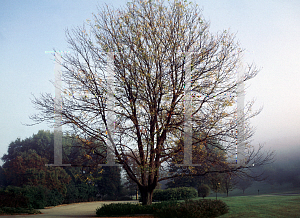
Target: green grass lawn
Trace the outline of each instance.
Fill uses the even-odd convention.
[[[229,213],[228,213],[219,217],[223,218],[239,218],[243,217],[247,218],[264,217],[289,217],[287,218],[296,217],[300,217],[300,195],[291,196],[257,195],[249,196],[225,197],[219,197],[217,198],[225,202],[229,207]],[[214,197],[210,197],[206,199],[215,199]]]

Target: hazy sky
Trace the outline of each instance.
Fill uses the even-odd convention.
[[[236,38],[240,43],[242,47],[246,49],[244,61],[250,63],[254,62],[261,70],[257,77],[247,82],[246,100],[256,99],[255,109],[264,106],[263,112],[251,121],[256,128],[256,133],[253,139],[254,145],[261,143],[269,147],[285,150],[293,145],[292,150],[296,152],[300,150],[300,92],[299,88],[300,74],[300,1],[296,0],[285,1],[281,0],[266,0],[262,1],[256,0],[195,0],[203,9],[204,18],[210,21],[212,33],[226,29],[236,34]],[[58,50],[68,50],[65,35],[65,29],[83,25],[84,20],[92,18],[92,13],[97,13],[97,4],[101,5],[105,3],[112,4],[116,7],[126,4],[127,0],[37,0],[0,0],[0,77],[1,84],[0,88],[1,94],[0,100],[1,104],[0,113],[0,157],[7,152],[8,144],[18,138],[24,139],[33,135],[41,129],[50,129],[45,123],[30,127],[21,124],[33,122],[27,117],[37,112],[30,101],[31,93],[37,96],[41,93],[48,92],[54,93],[54,87],[48,80],[54,80],[54,67],[53,56],[44,52],[54,49]]]

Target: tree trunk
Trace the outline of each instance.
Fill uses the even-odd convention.
[[[152,204],[152,200],[153,194],[154,189],[149,189],[149,187],[142,187],[138,188],[140,189],[141,198],[142,202],[142,205],[150,205]]]

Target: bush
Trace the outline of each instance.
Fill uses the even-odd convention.
[[[22,196],[23,192],[23,189],[20,187],[12,186],[8,186],[5,188],[1,190],[8,193],[21,194]]]
[[[49,190],[46,194],[46,199],[47,201],[46,206],[54,206],[62,204],[64,200],[63,195],[57,190]]]
[[[138,204],[134,205],[136,204],[127,203],[127,204],[118,203],[116,204],[109,204],[103,205],[100,209],[99,207],[96,211],[97,216],[104,216],[123,215],[129,215],[138,214],[142,213],[139,211],[145,208],[143,208]],[[145,212],[144,210],[143,212]]]
[[[101,207],[96,209],[96,212],[97,216],[108,216],[125,215],[144,214],[155,214],[156,212],[164,207],[171,205],[176,205],[177,201],[168,201],[170,202],[155,203],[151,205],[145,205],[128,203],[124,204],[120,203],[112,204],[106,204]]]
[[[41,209],[45,207],[46,206],[55,206],[62,203],[63,201],[63,197],[61,193],[56,190],[50,190],[41,185],[39,186],[25,186],[21,187],[9,186],[4,190],[0,192],[0,206],[3,207],[14,207]]]
[[[194,198],[198,196],[197,191],[195,188],[189,187],[181,187],[177,188],[170,188],[165,190],[155,189],[153,193],[153,201],[162,201],[179,200],[184,200]]]
[[[97,190],[95,186],[84,184],[76,184],[72,183],[67,185],[67,193],[65,197],[62,194],[62,193],[55,189],[51,190],[41,185],[37,186],[22,186],[24,187],[9,186],[4,189],[0,190],[0,207],[18,207],[27,208],[42,209],[47,206],[55,206],[64,203],[73,203],[91,201],[96,199]],[[125,200],[125,198],[121,200]]]
[[[1,191],[0,194],[0,207],[13,207],[18,208],[16,207],[28,208],[29,206],[29,199],[21,194],[20,193],[16,193],[10,192],[12,193]]]
[[[0,209],[0,215],[8,214],[12,215],[13,214],[41,214],[41,212],[37,210],[31,208],[31,209],[22,208],[16,207],[18,208],[10,207],[3,207],[1,208]]]
[[[117,200],[124,201],[133,200],[131,196],[120,196],[122,197],[118,197]]]
[[[28,196],[30,207],[31,207],[35,209],[42,209],[46,206],[47,206],[46,194],[49,190],[46,188],[42,186],[24,186],[23,193],[27,198]]]
[[[219,200],[199,200],[195,201],[191,200],[188,200],[182,203],[178,203],[177,201],[168,201],[159,203],[155,203],[151,205],[131,204],[132,203],[123,204],[119,203],[115,204],[108,204],[104,205],[96,210],[97,216],[113,216],[141,214],[153,214],[157,217],[162,218],[177,218],[182,217],[187,218],[210,217],[216,217],[228,213],[228,206],[223,202]]]
[[[204,197],[202,198],[209,196],[210,192],[210,189],[208,185],[202,184],[202,185],[198,187],[198,197]]]
[[[223,202],[219,200],[198,200],[196,201],[188,200],[183,203],[181,203],[178,205],[172,205],[167,207],[163,207],[163,208],[157,211],[157,216],[160,218],[175,218],[182,217],[189,218],[210,217],[216,217],[228,213],[228,206]]]
[[[78,202],[79,196],[78,190],[74,183],[72,182],[67,185],[67,191],[66,195],[64,199],[64,203],[70,204],[68,203],[74,203]]]
[[[92,201],[97,199],[97,190],[95,186],[90,185],[83,183],[79,184],[71,183],[67,185],[67,191],[66,195],[64,199],[64,203],[72,203],[83,202]]]

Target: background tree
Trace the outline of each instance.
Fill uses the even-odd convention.
[[[23,140],[19,138],[9,144],[7,154],[4,154],[2,158],[1,158],[4,163],[3,166],[4,168],[8,165],[11,160],[13,160],[23,152],[28,152],[29,150],[33,150],[40,156],[50,161],[53,161],[53,149],[54,139],[53,135],[54,134],[49,131],[40,130],[37,134],[32,134],[34,135]]]
[[[37,134],[33,134],[32,136],[27,138],[23,140],[19,139],[19,138],[9,144],[8,148],[7,153],[3,155],[1,159],[4,163],[3,166],[4,168],[8,165],[11,160],[13,160],[23,152],[27,152],[32,149],[38,155],[48,160],[47,164],[49,163],[53,163],[54,159],[53,155],[54,151],[54,133],[49,131],[39,130]],[[75,138],[66,134],[62,137],[63,155],[63,161],[67,163],[70,161],[68,157],[70,153],[70,148],[75,149],[76,145],[75,142]]]
[[[53,154],[48,154],[47,149],[52,146],[53,151],[53,133],[42,130],[32,136],[23,140],[17,139],[9,145],[8,152],[3,156],[5,161],[4,168],[0,167],[0,185],[5,187],[9,185],[21,187],[24,186],[32,187],[34,191],[38,186],[42,186],[50,190],[58,190],[65,198],[64,203],[70,203],[94,200],[101,197],[109,198],[115,200],[125,194],[121,182],[121,171],[119,167],[115,168],[101,167],[97,165],[102,160],[101,156],[97,155],[98,149],[103,147],[97,145],[97,141],[79,139],[75,136],[67,135],[63,135],[63,143],[64,159],[65,163],[71,163],[74,167],[67,167],[63,168],[59,167],[47,167],[44,165],[49,163],[48,159],[39,155],[40,154],[53,157]]]
[[[253,182],[250,180],[243,178],[239,178],[237,182],[236,187],[242,190],[244,195],[245,190],[250,187],[251,187],[251,186]]]
[[[218,174],[213,175],[209,180],[210,180],[210,187],[216,194],[216,200],[217,198],[217,193],[224,193],[225,191],[224,183],[222,181],[222,176],[224,175],[216,173]]]
[[[23,185],[36,186],[41,185],[51,190],[55,189],[64,195],[66,194],[66,186],[69,182],[71,178],[61,167],[55,168],[52,167],[48,168],[45,165],[48,160],[40,156],[33,150],[29,150],[28,152],[24,152],[20,153],[20,156],[16,156],[16,158],[10,161],[8,166],[5,168],[5,173],[7,180],[7,184],[10,185],[22,187]]]
[[[228,194],[230,190],[231,192],[236,186],[236,182],[237,184],[236,180],[233,179],[233,174],[232,176],[229,172],[228,174],[224,174],[223,177],[222,182],[228,198]]]
[[[267,166],[264,167],[264,173],[266,177],[266,182],[272,185],[277,185],[281,186],[285,184],[285,185],[289,185],[295,188],[299,188],[300,186],[300,172],[299,167],[300,161],[296,160],[291,157],[290,157],[286,160],[279,160],[275,163],[271,165]]]
[[[2,166],[0,166],[0,188],[8,186],[7,185],[6,176],[4,170]]]
[[[90,181],[99,179],[101,170],[102,169],[98,167],[98,163],[104,163],[101,162],[103,158],[99,155],[99,151],[97,149],[104,148],[98,145],[96,141],[88,140],[81,139],[73,135],[64,134],[62,138],[63,156],[63,163],[69,163],[73,166],[79,166],[74,169],[70,169],[66,168],[65,169],[71,177],[75,176],[81,179],[85,184],[88,180]],[[49,131],[40,130],[37,134],[32,134],[34,135],[23,140],[17,139],[9,144],[7,154],[3,155],[2,159],[4,163],[2,168],[9,168],[10,162],[14,161],[19,156],[24,156],[23,153],[28,152],[32,153],[32,151],[42,158],[44,160],[42,162],[46,160],[46,164],[53,163],[54,133]],[[83,171],[88,172],[83,175]],[[75,181],[77,179],[71,178]]]
[[[242,72],[244,76],[240,80],[236,81],[236,72],[241,70],[240,58],[243,51],[235,41],[234,36],[226,31],[218,34],[211,34],[208,29],[210,24],[203,19],[199,6],[178,0],[171,1],[167,3],[160,1],[141,1],[135,0],[127,3],[126,7],[115,10],[108,7],[100,8],[98,15],[94,16],[94,22],[88,21],[89,31],[84,26],[67,33],[68,42],[72,52],[63,57],[63,86],[62,90],[65,94],[62,98],[62,125],[69,125],[79,138],[96,140],[104,144],[111,143],[118,163],[122,165],[129,177],[138,185],[141,195],[143,204],[151,204],[153,192],[159,181],[180,176],[177,172],[172,175],[162,176],[163,163],[172,161],[172,157],[184,150],[174,148],[174,142],[179,139],[184,131],[184,116],[185,84],[190,78],[186,79],[187,54],[182,53],[192,51],[191,66],[193,71],[191,77],[193,94],[192,118],[195,126],[194,131],[203,134],[206,139],[214,139],[219,143],[229,152],[234,150],[236,136],[234,133],[237,126],[245,120],[245,141],[251,136],[251,129],[246,125],[248,120],[257,113],[250,113],[251,101],[246,108],[245,118],[236,121],[234,103],[238,84],[254,77],[257,71],[252,65]],[[37,122],[48,121],[53,124],[54,116],[54,98],[49,94],[44,94],[40,98],[36,98],[32,101],[41,113],[31,117]],[[232,166],[213,170],[220,172],[237,171],[249,168],[252,164],[261,165],[270,159],[272,155],[268,154],[264,157],[256,158],[261,154],[253,152],[249,156],[245,166]],[[115,91],[111,90],[111,81],[108,75],[106,66],[109,62],[114,64]],[[112,135],[108,118],[109,113],[116,113],[114,135]],[[130,158],[138,164],[140,172],[140,179],[127,163]],[[209,169],[203,169],[199,175],[210,173]],[[108,102],[109,98],[115,99],[113,107],[108,106],[113,102]],[[137,149],[138,155],[127,155]],[[116,52],[114,55],[106,52]]]
[[[72,191],[79,194],[71,197],[69,192],[67,197],[69,202],[87,201],[84,196],[88,196],[86,194],[82,194],[82,190],[88,190],[87,192],[91,195],[94,189],[96,188],[96,192],[94,197],[96,200],[96,195],[99,190],[94,185],[101,179],[103,170],[99,167],[93,166],[98,163],[97,161],[98,155],[93,154],[90,149],[86,149],[86,144],[74,136],[72,136],[65,134],[62,141],[63,151],[63,162],[72,164],[79,167],[56,168],[50,167],[46,167],[45,164],[52,163],[45,157],[49,157],[53,160],[53,152],[54,134],[49,131],[40,130],[38,133],[23,140],[17,139],[9,145],[7,153],[3,155],[2,160],[4,160],[3,169],[3,176],[0,177],[5,180],[4,186],[10,185],[19,186],[29,185],[30,186],[36,186],[41,185],[51,190],[55,189],[60,190],[64,195],[67,190]],[[89,143],[89,146],[92,147],[93,143]],[[70,178],[66,180],[63,178],[65,177]],[[81,190],[74,191],[74,188]],[[72,181],[69,188],[70,179]],[[91,198],[92,196],[87,197]]]
[[[199,186],[198,189],[198,196],[200,197],[204,197],[202,198],[209,196],[210,192],[210,187],[208,185],[204,184],[203,184]]]
[[[101,180],[98,181],[97,184],[99,191],[102,196],[102,198],[112,200],[116,200],[123,195],[124,189],[123,191],[123,186],[121,183],[121,171],[120,167],[117,166],[113,167],[108,167],[104,166]]]

